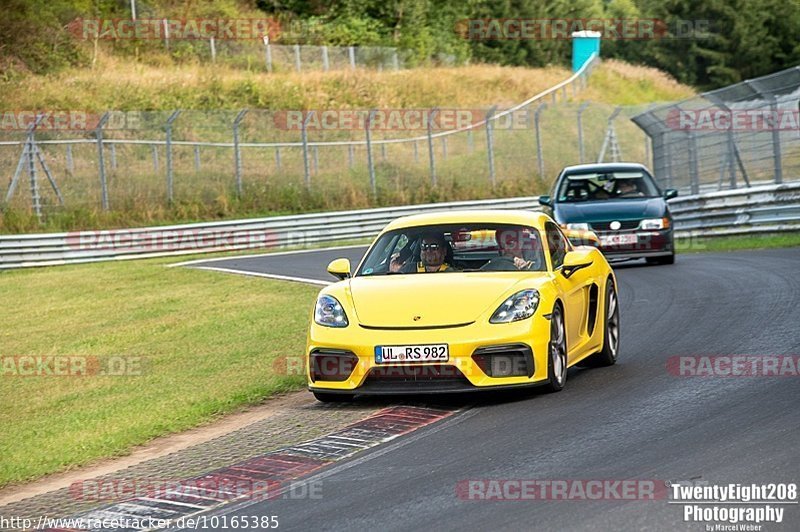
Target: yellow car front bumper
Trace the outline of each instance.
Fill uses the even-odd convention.
[[[366,328],[354,323],[345,328],[332,328],[313,324],[309,331],[306,353],[306,364],[309,390],[321,392],[348,392],[360,394],[428,393],[459,392],[544,384],[549,376],[547,363],[550,322],[540,311],[528,319],[506,324],[474,323],[462,326],[412,329],[388,329]],[[449,360],[445,362],[412,362],[387,365],[376,363],[375,346],[398,345],[425,345],[448,344]],[[492,357],[511,353],[515,368],[514,376],[490,376],[498,372],[490,368]]]

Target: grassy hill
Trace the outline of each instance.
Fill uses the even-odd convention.
[[[202,166],[196,169],[191,146],[174,148],[176,200],[168,204],[164,191],[164,148],[158,146],[156,162],[150,146],[118,146],[112,156],[120,163],[110,168],[110,154],[106,155],[111,211],[100,210],[96,145],[89,143],[74,147],[74,168],[69,169],[64,145],[41,147],[64,193],[66,206],[59,208],[43,184],[46,218],[41,226],[31,211],[26,187],[20,187],[0,218],[0,233],[131,226],[397,204],[543,193],[557,169],[577,160],[575,113],[579,101],[591,100],[584,124],[588,158],[596,157],[604,134],[605,120],[615,105],[625,105],[628,115],[640,105],[683,98],[694,93],[657,70],[607,60],[593,72],[587,89],[543,111],[542,129],[545,175],[538,175],[532,126],[496,132],[497,186],[487,186],[485,130],[476,130],[472,139],[461,133],[436,146],[438,185],[432,188],[428,175],[427,147],[420,142],[414,156],[411,144],[389,146],[385,152],[374,148],[378,194],[371,195],[364,148],[355,149],[351,168],[346,148],[318,150],[311,189],[303,187],[303,160],[299,149],[274,150],[252,149],[243,151],[243,197],[235,196],[231,149],[202,149]],[[453,109],[486,109],[496,104],[501,109],[522,101],[570,76],[569,70],[558,67],[537,69],[484,65],[377,72],[369,70],[271,74],[211,65],[149,65],[122,60],[117,56],[100,54],[94,68],[69,68],[48,75],[28,75],[0,83],[0,106],[8,110],[146,111],[157,117],[146,129],[117,133],[117,138],[163,140],[163,122],[173,109],[187,110],[175,124],[174,140],[231,142],[231,122],[238,109],[252,109],[242,128],[242,142],[300,141],[299,132],[278,130],[263,123],[264,112],[296,109],[415,109],[437,107]],[[626,159],[644,160],[644,135],[626,120],[620,119],[618,132]],[[1,146],[0,165],[5,169],[1,192],[6,189],[22,148]],[[309,140],[363,139],[363,131],[309,133]],[[88,133],[40,134],[41,139],[93,138]],[[374,139],[423,134],[424,131],[376,132]],[[228,111],[215,123],[199,111]],[[4,132],[2,140],[22,140],[21,132]]]

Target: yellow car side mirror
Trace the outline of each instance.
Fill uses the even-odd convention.
[[[561,271],[564,277],[568,278],[580,269],[590,266],[593,262],[592,254],[594,250],[590,249],[580,249],[568,252],[565,256]]]
[[[349,259],[345,258],[338,258],[329,263],[327,270],[329,273],[341,280],[350,277],[351,267]]]

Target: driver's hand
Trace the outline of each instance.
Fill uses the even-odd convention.
[[[527,261],[520,257],[514,257],[514,264],[517,269],[527,269],[531,266],[532,262],[533,261]]]
[[[395,273],[399,272],[405,263],[403,262],[399,262],[399,253],[394,253],[391,257],[389,268],[389,272]]]

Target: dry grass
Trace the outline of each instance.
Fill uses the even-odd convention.
[[[244,197],[235,198],[231,148],[202,148],[202,170],[196,170],[191,146],[174,148],[176,203],[165,202],[164,147],[159,147],[159,169],[154,169],[151,146],[117,147],[118,168],[107,168],[112,212],[100,211],[96,147],[90,143],[74,147],[75,171],[69,175],[64,146],[46,146],[44,152],[64,192],[67,208],[49,207],[43,228],[31,214],[24,186],[19,188],[10,208],[0,216],[0,232],[52,231],[144,225],[288,213],[543,193],[560,166],[577,162],[575,104],[562,102],[550,107],[541,115],[545,174],[539,176],[532,119],[523,128],[495,132],[496,188],[489,187],[485,130],[475,130],[472,140],[461,134],[449,137],[447,146],[437,141],[435,148],[439,186],[430,187],[426,142],[418,143],[416,157],[410,143],[389,146],[385,154],[373,147],[379,194],[371,196],[364,147],[356,147],[351,168],[346,147],[318,149],[319,170],[312,169],[312,190],[303,188],[303,160],[299,148],[282,148],[280,168],[274,149],[243,149]],[[252,109],[242,126],[243,142],[300,141],[299,132],[278,130],[268,119],[268,110],[347,108],[484,108],[516,104],[570,76],[564,68],[527,69],[482,65],[447,68],[422,68],[398,72],[350,71],[269,74],[200,65],[156,67],[103,58],[96,70],[74,70],[51,76],[26,78],[23,82],[0,87],[0,105],[7,109],[150,110],[165,111],[144,130],[109,132],[108,138],[164,139],[163,123],[170,109],[229,110],[216,119],[185,112],[176,123],[174,140],[231,141],[231,119],[238,108]],[[576,100],[591,100],[594,105],[586,112],[584,124],[587,160],[597,156],[605,128],[605,120],[615,105],[635,105],[686,97],[693,92],[657,70],[610,61],[596,68],[585,91],[578,93]],[[621,117],[617,126],[625,159],[645,161],[642,132]],[[310,132],[308,140],[363,140],[363,131]],[[0,166],[14,169],[19,153],[17,147],[0,149]],[[376,132],[372,139],[424,134],[424,130]],[[65,132],[60,138],[75,138]]]
[[[603,62],[601,67],[594,72],[589,87],[578,95],[578,100],[601,102],[619,105],[636,105],[659,102],[679,100],[693,96],[697,93],[690,87],[681,84],[664,72],[651,67],[630,64],[615,60],[608,60]]]
[[[211,65],[186,65],[159,67],[121,62],[113,58],[104,58],[95,69],[74,69],[50,76],[34,76],[0,86],[0,105],[7,109],[72,109],[98,111],[106,110],[234,109],[243,107],[265,109],[338,108],[386,107],[401,108],[449,105],[470,106],[509,105],[520,101],[568,77],[569,70],[558,67],[539,69],[512,68],[486,65],[377,72],[369,70],[271,74]]]

